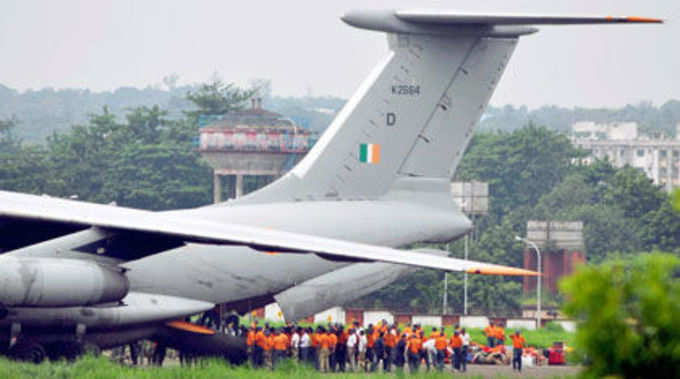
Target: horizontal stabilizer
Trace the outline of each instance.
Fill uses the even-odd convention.
[[[496,14],[474,13],[440,10],[356,10],[347,12],[341,19],[348,24],[360,28],[391,33],[401,33],[443,35],[473,35],[495,37],[509,37],[530,34],[538,31],[531,25],[559,25],[600,24],[663,23],[662,19],[642,17],[620,16],[545,15]]]
[[[662,19],[640,17],[620,16],[556,15],[538,15],[496,14],[468,13],[463,12],[430,10],[406,10],[402,11],[395,11],[396,17],[407,22],[421,23],[450,24],[476,24],[499,25],[555,25],[588,24],[629,23],[663,23]]]

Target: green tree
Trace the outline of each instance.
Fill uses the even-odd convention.
[[[197,109],[185,112],[191,122],[197,125],[200,115],[222,115],[235,110],[241,109],[248,99],[253,96],[254,91],[240,89],[232,83],[224,83],[221,79],[215,78],[209,82],[201,85],[197,90],[188,92],[186,96],[195,106]]]
[[[541,196],[549,192],[571,172],[573,160],[583,156],[583,152],[573,146],[565,135],[531,124],[511,133],[482,133],[474,137],[463,159],[457,178],[463,180],[479,180],[488,182],[490,195],[493,199],[491,212],[498,222],[504,215],[518,207],[535,205]]]
[[[12,153],[17,151],[21,146],[21,139],[15,135],[14,130],[19,122],[16,118],[12,117],[4,120],[0,120],[0,152],[7,153]]]
[[[567,300],[563,308],[566,314],[580,321],[576,337],[576,347],[578,352],[587,357],[590,363],[584,367],[584,376],[596,378],[611,376],[615,377],[638,378],[653,376],[668,378],[680,378],[680,289],[680,258],[667,254],[640,254],[629,261],[615,260],[598,265],[582,266],[579,272],[561,281],[561,288],[566,295]]]
[[[671,201],[669,199],[662,202],[661,206],[657,209],[647,212],[640,220],[639,225],[636,229],[642,244],[646,249],[655,249],[663,251],[674,252],[680,255],[680,214],[673,210]]]
[[[211,199],[211,170],[205,163],[201,162],[197,154],[185,145],[164,142],[156,144],[127,144],[122,149],[108,169],[107,184],[102,193],[101,198],[126,206],[152,210],[164,210],[195,207],[207,204]]]
[[[652,181],[641,170],[627,166],[617,171],[609,184],[603,200],[622,209],[626,217],[635,218],[642,218],[647,212],[658,209],[662,203],[666,201],[666,195],[661,191],[659,186],[654,185]]]
[[[45,167],[47,163],[45,151],[41,146],[31,146],[27,147],[23,145],[21,139],[15,135],[14,130],[19,123],[16,117],[4,120],[0,120],[0,189],[22,192],[33,193],[44,193],[46,185],[46,172]]]

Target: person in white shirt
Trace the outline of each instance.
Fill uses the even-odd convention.
[[[356,371],[356,350],[359,340],[357,335],[354,329],[350,329],[348,334],[347,347],[347,358],[350,363],[350,367],[351,371]]]
[[[310,353],[311,345],[311,338],[309,334],[309,329],[304,329],[302,336],[301,335],[299,344],[300,352],[300,358],[301,362],[311,363],[311,357]]]
[[[437,362],[437,350],[435,346],[435,338],[431,338],[424,342],[422,346],[427,355],[428,362]],[[429,370],[429,363],[428,365],[428,372]]]
[[[291,337],[291,349],[293,360],[297,361],[299,356],[300,338],[300,334],[302,330],[299,326],[294,332]]]
[[[366,361],[366,357],[367,345],[368,341],[364,331],[360,330],[358,337],[358,364],[360,369],[365,371],[367,370]]]
[[[461,372],[465,372],[466,371],[466,367],[469,348],[470,342],[470,338],[469,334],[466,333],[466,329],[462,327],[461,331],[460,336],[462,340],[462,350],[461,369],[460,367]]]

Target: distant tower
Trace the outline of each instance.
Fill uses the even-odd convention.
[[[311,137],[310,132],[297,126],[293,120],[284,117],[280,114],[262,109],[262,98],[251,98],[251,107],[247,110],[231,112],[221,116],[204,116],[199,120],[200,128],[199,150],[203,159],[214,169],[214,203],[222,202],[223,196],[223,176],[233,180],[233,192],[226,197],[241,197],[246,191],[244,177],[256,177],[256,183],[248,189],[253,190],[264,185],[292,168],[309,150],[314,141]]]

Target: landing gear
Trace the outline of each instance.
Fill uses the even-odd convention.
[[[47,353],[43,345],[37,342],[29,341],[21,341],[16,344],[9,350],[8,354],[11,358],[22,361],[31,362],[37,364],[42,363],[45,359],[47,357]]]
[[[55,361],[62,359],[66,359],[67,361],[72,362],[84,355],[88,355],[99,356],[101,353],[101,349],[96,345],[88,343],[83,344],[75,341],[68,342],[61,342],[52,344],[46,347],[47,349],[50,360]]]

